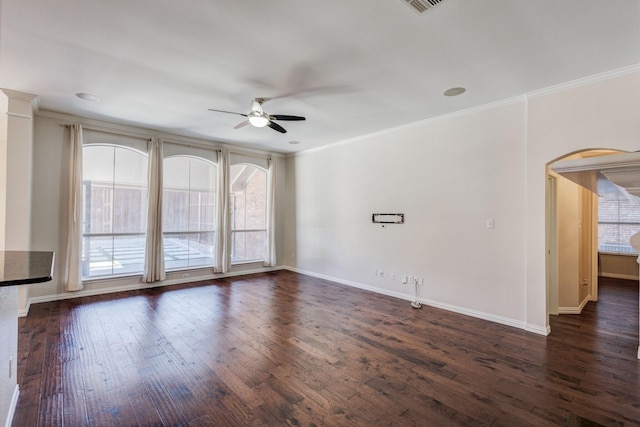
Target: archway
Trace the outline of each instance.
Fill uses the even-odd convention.
[[[549,315],[566,314],[579,314],[586,303],[598,300],[598,261],[597,194],[555,173],[550,167],[557,162],[572,159],[584,159],[623,153],[622,151],[607,149],[587,149],[577,152],[573,152],[547,163],[546,216],[546,238],[547,310]]]

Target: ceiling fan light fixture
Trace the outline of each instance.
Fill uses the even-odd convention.
[[[268,125],[269,121],[270,120],[266,117],[261,115],[251,115],[247,118],[251,124],[256,127],[264,127]]]

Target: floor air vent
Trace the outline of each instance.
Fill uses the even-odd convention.
[[[417,13],[421,14],[425,12],[431,8],[442,2],[444,0],[401,0],[412,9]]]

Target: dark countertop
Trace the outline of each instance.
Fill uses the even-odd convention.
[[[0,286],[11,286],[25,284],[44,282],[52,280],[54,260],[54,252],[33,251],[0,251]]]

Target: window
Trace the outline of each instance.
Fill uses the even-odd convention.
[[[599,195],[598,200],[598,251],[610,253],[623,253],[636,254],[637,252],[630,246],[629,241],[631,236],[640,231],[640,209],[636,203],[627,199],[622,196],[619,200],[613,199],[609,200]]]
[[[229,271],[229,264],[260,262],[266,265],[274,265],[273,225],[269,226],[274,196],[268,197],[267,191],[272,192],[273,170],[274,164],[271,159],[234,154],[204,146],[154,140],[134,135],[125,135],[94,130],[83,132],[82,233],[82,278],[87,279],[140,275],[149,281],[162,279],[164,272],[207,267],[223,273]],[[153,154],[162,152],[162,195],[161,206],[154,205],[153,209],[162,209],[162,224],[147,224],[148,219],[160,216],[149,215],[148,190],[149,174],[149,155],[146,150]],[[162,255],[159,247],[145,245],[161,245],[155,235],[147,240],[147,225],[156,232],[162,230]],[[221,193],[218,185],[219,173],[225,171],[225,191]],[[148,272],[145,269],[146,255],[157,254],[149,258]],[[219,222],[225,223],[224,233],[218,232]],[[158,255],[164,260],[164,271],[160,266]],[[224,213],[218,210],[225,205]]]
[[[165,265],[166,270],[184,269],[208,266],[212,266],[214,261],[215,234],[215,205],[216,195],[215,188],[217,169],[212,162],[197,157],[182,155],[165,157],[163,165],[163,241]]]
[[[144,266],[145,240],[147,213],[147,155],[140,151],[122,146],[103,144],[83,146],[83,204],[84,208],[82,258],[82,275],[87,278],[100,276],[142,273]]]
[[[266,171],[258,167],[247,164],[235,164],[230,166],[230,196],[231,218],[231,263],[238,263],[264,261],[266,237]]]

